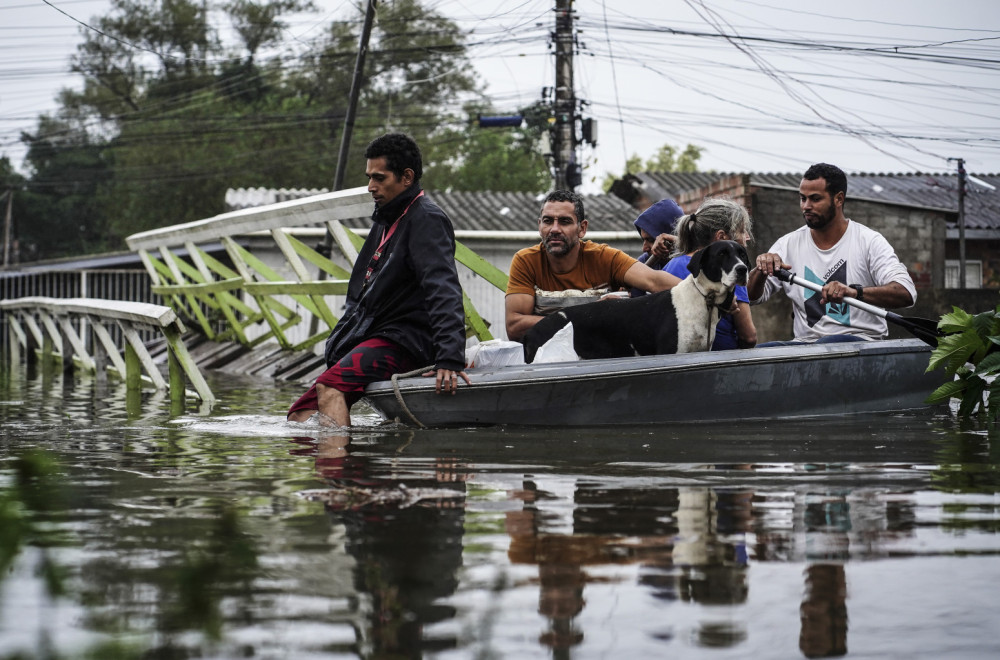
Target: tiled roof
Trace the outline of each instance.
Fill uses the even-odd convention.
[[[228,189],[225,194],[225,203],[227,211],[231,211],[260,206],[326,193],[328,189],[275,189],[259,187],[261,188],[244,188]]]
[[[896,174],[856,173],[848,175],[848,197],[902,205],[945,209],[958,213],[957,174],[900,173]],[[1000,174],[973,174],[973,178],[993,186],[994,190],[970,180],[966,187],[965,205],[966,225],[968,229],[1000,230]],[[646,172],[636,176],[644,182],[651,182],[667,196],[675,197],[680,193],[701,188],[736,173],[658,173]],[[778,173],[751,173],[750,178],[751,185],[765,187],[787,187],[797,190],[802,174]]]
[[[505,192],[442,192],[428,190],[427,195],[444,209],[452,220],[456,229],[471,230],[531,231],[537,229],[537,222],[544,194]],[[635,231],[633,223],[637,215],[637,211],[620,199],[611,195],[584,195],[584,206],[590,230],[599,231]]]
[[[543,194],[507,192],[448,192],[428,190],[426,194],[448,214],[457,230],[528,231],[535,230]],[[635,210],[622,200],[612,195],[584,195],[584,203],[590,229],[594,231],[634,231]],[[324,193],[326,190],[309,190],[250,188],[229,189],[225,197],[227,210],[236,210]],[[353,228],[362,228],[370,226],[370,220],[366,217],[347,220],[344,225]]]

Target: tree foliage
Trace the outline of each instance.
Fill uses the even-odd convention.
[[[1000,371],[1000,304],[996,309],[973,315],[955,306],[952,313],[943,316],[937,326],[945,333],[932,353],[927,372],[940,368],[954,378],[935,390],[928,399],[926,403],[942,403],[954,399],[959,400],[959,414],[967,418],[980,411],[992,423],[1000,422],[1000,380],[996,379]]]
[[[16,234],[12,226],[8,232],[7,221],[7,210],[9,206],[12,210],[11,219],[18,217],[19,207],[23,206],[19,194],[14,194],[23,189],[24,177],[16,172],[8,157],[0,157],[0,217],[4,218],[1,231],[3,236],[0,257],[0,262],[4,265],[18,263],[21,259],[18,246],[11,241]]]
[[[106,240],[107,228],[97,201],[97,191],[107,175],[107,166],[103,157],[103,148],[70,121],[43,116],[38,121],[38,134],[30,139],[26,159],[32,173],[29,185],[25,186],[19,195],[21,204],[17,209],[17,232],[22,252],[19,259],[26,261],[39,257],[86,253],[104,250],[109,247]]]
[[[526,119],[519,127],[479,128],[477,116],[494,114],[490,107],[470,105],[465,109],[468,119],[464,125],[444,128],[437,133],[426,156],[434,163],[434,169],[426,176],[427,187],[444,190],[471,191],[480,190],[541,192],[551,186],[551,177],[545,159],[536,147],[546,126]],[[530,117],[533,110],[529,108],[520,113]]]
[[[309,0],[228,0],[214,5],[198,0],[112,0],[109,13],[90,22],[97,30],[85,30],[71,69],[83,78],[80,90],[63,90],[57,115],[39,118],[37,131],[23,137],[29,148],[30,223],[44,215],[52,226],[32,238],[44,256],[123,246],[124,237],[139,231],[205,218],[224,211],[225,189],[239,187],[329,188],[333,185],[363,18],[353,5],[343,20],[334,20],[311,44],[287,39],[286,16],[314,9]],[[470,124],[470,110],[487,107],[464,47],[464,34],[455,23],[415,0],[380,2],[369,45],[344,181],[346,188],[365,184],[363,146],[375,136],[393,129],[412,134],[425,153],[425,185],[458,189],[525,189],[534,192],[544,187],[545,165],[533,148],[537,130],[487,132]],[[225,16],[234,28],[235,43],[224,43],[209,17]],[[455,102],[461,99],[480,99],[467,107]],[[99,246],[93,236],[111,237]]]
[[[662,172],[697,172],[697,162],[701,157],[703,149],[689,143],[682,152],[678,153],[677,149],[669,145],[663,145],[654,156],[645,163],[645,171]]]
[[[661,146],[654,156],[645,161],[636,153],[627,159],[624,174],[637,174],[643,172],[699,172],[698,163],[704,150],[700,147],[689,144],[680,152],[672,145],[666,144]],[[605,191],[609,190],[612,184],[617,177],[609,173],[605,178],[602,186]]]

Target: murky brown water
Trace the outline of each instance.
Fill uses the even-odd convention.
[[[284,422],[283,414],[299,388],[262,382],[212,381],[221,403],[207,411],[192,403],[178,416],[164,399],[146,395],[141,412],[128,412],[121,388],[100,389],[92,380],[18,370],[0,376],[0,657],[253,658],[793,658],[844,655],[857,658],[994,658],[1000,650],[996,634],[996,585],[1000,583],[1000,451],[996,438],[963,426],[946,414],[904,414],[799,422],[553,431],[505,428],[418,431],[378,426],[374,414],[360,415],[350,443]]]

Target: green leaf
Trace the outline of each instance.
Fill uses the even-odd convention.
[[[973,377],[968,380],[968,385],[964,393],[959,410],[959,415],[965,417],[971,416],[976,410],[981,408],[984,404],[983,395],[987,385],[986,381],[978,377]]]
[[[994,331],[997,321],[997,317],[995,311],[987,311],[975,315],[972,319],[971,325],[979,335],[984,340],[992,334],[998,334]]]
[[[946,333],[960,333],[971,327],[973,316],[958,307],[953,307],[953,312],[948,314],[943,315],[938,325],[939,329]]]
[[[981,376],[986,376],[1000,372],[1000,352],[994,352],[987,355],[976,363],[976,373]]]
[[[982,348],[983,344],[978,334],[973,330],[969,329],[959,334],[952,334],[938,339],[938,345],[932,352],[927,372],[945,366],[947,374],[954,375],[957,370],[967,362],[972,355]]]
[[[954,397],[958,397],[967,387],[967,381],[962,379],[956,379],[945,383],[938,387],[925,401],[925,403],[932,404],[944,403]]]
[[[995,423],[1000,421],[1000,379],[995,379],[990,386],[989,393],[987,400],[987,416],[989,420]]]

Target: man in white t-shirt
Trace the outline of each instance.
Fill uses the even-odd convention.
[[[846,174],[836,166],[821,163],[812,166],[806,171],[800,184],[800,205],[806,225],[778,239],[767,253],[759,255],[748,279],[747,290],[751,304],[763,303],[781,287],[792,301],[794,310],[794,341],[761,343],[757,347],[815,342],[822,343],[883,339],[888,333],[886,320],[847,304],[844,298],[852,298],[886,308],[910,307],[916,302],[916,291],[912,279],[888,242],[880,233],[845,217],[844,208],[847,186]],[[822,286],[822,293],[770,277],[779,268],[791,269],[799,276]]]

